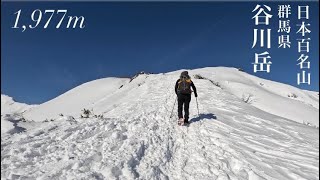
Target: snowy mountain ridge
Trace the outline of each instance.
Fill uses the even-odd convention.
[[[35,105],[30,105],[22,103],[15,102],[12,97],[6,96],[8,95],[1,94],[1,115],[8,114],[18,113],[22,113],[31,108],[37,106]]]
[[[274,82],[256,77],[240,71],[234,68],[216,67],[218,68],[207,68],[191,70],[191,75],[199,75],[219,84],[224,90],[240,99],[247,99],[251,105],[269,113],[298,122],[308,124],[319,127],[319,116],[308,116],[311,114],[316,114],[319,109],[319,96],[317,92],[305,91],[289,85]],[[48,118],[57,118],[60,113],[75,116],[79,116],[80,112],[83,108],[92,109],[99,114],[103,113],[108,109],[112,108],[115,103],[107,103],[104,101],[119,101],[119,97],[133,94],[130,90],[137,91],[134,95],[138,95],[143,92],[143,87],[151,81],[157,81],[157,78],[168,77],[165,83],[169,85],[168,90],[173,93],[172,88],[181,71],[162,74],[141,74],[135,78],[133,82],[126,78],[105,78],[89,82],[79,86],[54,99],[43,104],[25,113],[25,115],[28,119],[32,119],[36,121],[42,121]],[[205,81],[204,79],[194,79],[194,83],[200,82]]]
[[[287,85],[262,79],[233,68],[217,67],[188,70],[197,88],[200,115],[198,117],[196,102],[193,96],[190,106],[190,127],[177,127],[174,85],[182,70],[160,74],[148,74],[142,73],[132,79],[126,78],[105,78],[83,84],[47,102],[27,110],[22,115],[26,121],[15,120],[14,131],[1,131],[1,178],[6,179],[152,179],[255,179],[319,179],[319,128],[319,96],[317,92],[306,91]],[[81,118],[83,108],[92,111],[88,118]],[[12,120],[10,115],[0,121]],[[169,118],[173,107],[174,117]]]

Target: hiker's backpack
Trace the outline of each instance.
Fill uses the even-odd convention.
[[[187,75],[185,76],[181,76],[179,82],[178,80],[178,85],[177,92],[180,94],[191,94],[191,92],[192,92],[190,87],[192,82],[189,76]]]

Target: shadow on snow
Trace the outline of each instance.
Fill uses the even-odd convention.
[[[12,135],[16,133],[19,133],[27,131],[25,130],[27,129],[19,126],[18,127],[18,123],[22,120],[18,119],[20,120],[8,119],[8,121],[13,123],[14,128],[8,132],[8,133]]]
[[[189,123],[192,123],[206,119],[212,120],[212,119],[216,120],[214,119],[218,119],[217,118],[214,114],[210,113],[206,114],[199,114],[199,116],[194,118],[190,119]]]

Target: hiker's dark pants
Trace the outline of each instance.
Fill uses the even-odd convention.
[[[182,118],[183,118],[183,115],[182,110],[184,105],[184,110],[185,114],[184,119],[185,117],[185,122],[187,122],[189,118],[189,106],[191,99],[191,94],[178,94],[178,115],[179,119]]]

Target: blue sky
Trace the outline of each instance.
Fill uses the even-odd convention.
[[[277,7],[280,3],[264,3],[271,6],[273,16],[270,27],[272,31],[272,48],[268,50],[272,58],[271,73],[253,73],[254,53],[264,50],[257,48],[251,49],[253,38],[254,21],[250,18],[255,14],[251,12],[258,2],[202,2],[158,3],[136,2],[127,3],[97,2],[2,2],[1,9],[1,93],[11,96],[18,101],[31,104],[45,102],[85,82],[109,76],[124,77],[130,76],[140,71],[144,71],[158,73],[172,71],[185,68],[190,69],[212,66],[242,67],[246,72],[268,79],[289,84],[296,86],[296,75],[299,69],[295,62],[299,56],[296,39],[300,37],[296,34],[298,21],[297,16],[297,7],[298,3],[284,2],[292,6],[291,24],[292,28],[291,37],[292,45],[290,49],[277,49],[278,28]],[[86,28],[80,29],[53,28],[58,19],[53,19],[51,23],[47,29],[43,29],[44,19],[37,28],[23,32],[19,29],[12,29],[16,15],[13,14],[21,9],[20,25],[31,24],[30,15],[34,9],[67,9],[69,15],[84,16]],[[305,2],[298,5],[310,5],[310,18],[311,40],[309,58],[311,62],[311,74],[312,84],[299,86],[300,88],[319,91],[319,35],[319,2]]]

